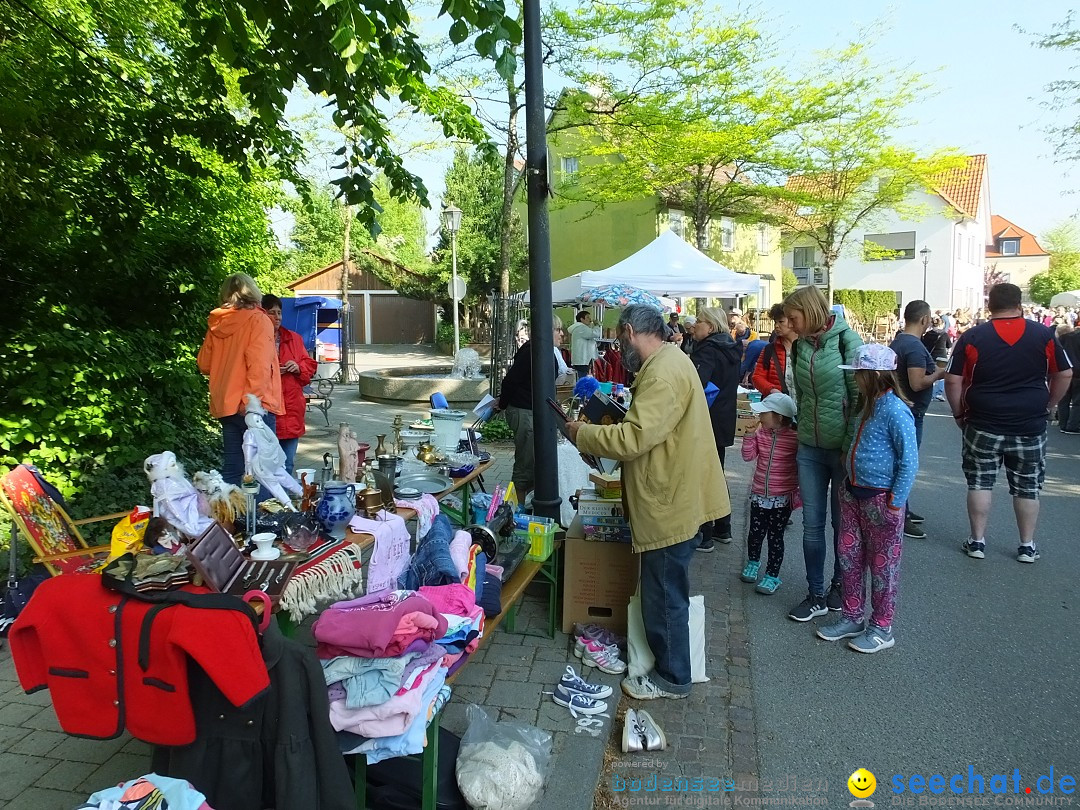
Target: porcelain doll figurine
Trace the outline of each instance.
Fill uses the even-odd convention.
[[[285,468],[286,457],[275,434],[263,420],[265,412],[258,397],[248,393],[245,420],[247,427],[243,440],[243,449],[245,460],[245,475],[251,475],[283,505],[286,510],[295,511],[289,494],[302,495],[302,489],[292,476],[288,474]]]
[[[183,469],[172,452],[166,451],[147,457],[144,463],[144,471],[150,481],[154,516],[162,518],[188,538],[197,537],[214,521],[200,510],[200,494],[185,477]]]
[[[239,487],[226,483],[218,470],[210,470],[205,472],[201,471],[196,473],[192,477],[192,482],[196,489],[206,498],[209,508],[209,516],[227,527],[232,526],[238,517],[245,515],[245,496]]]

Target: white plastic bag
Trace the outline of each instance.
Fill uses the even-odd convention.
[[[459,789],[470,806],[476,810],[527,810],[541,795],[551,757],[552,737],[550,733],[530,725],[511,722],[493,722],[484,710],[474,704],[467,708],[468,727],[462,739],[456,764],[456,776]]]
[[[646,674],[651,671],[655,663],[655,658],[648,645],[641,613],[640,595],[636,594],[631,598],[628,608],[628,675],[634,677]],[[690,634],[691,679],[694,684],[710,681],[705,672],[705,611],[703,594],[690,597],[688,634]]]

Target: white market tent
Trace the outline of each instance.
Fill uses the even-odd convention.
[[[1059,293],[1053,296],[1050,301],[1050,306],[1075,306],[1080,305],[1080,290],[1076,290]]]
[[[665,231],[652,242],[625,259],[603,270],[585,271],[553,283],[553,303],[562,304],[576,301],[585,290],[607,284],[624,284],[645,290],[659,296],[684,297],[731,297],[759,293],[760,278],[756,275],[737,273],[723,266],[695,248],[672,231]]]

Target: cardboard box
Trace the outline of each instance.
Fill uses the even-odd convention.
[[[563,632],[571,633],[575,623],[595,623],[621,635],[627,633],[627,609],[631,596],[637,591],[640,574],[640,557],[633,553],[630,543],[589,542],[584,539],[584,526],[577,517],[568,529],[564,546],[565,564],[563,604],[562,609]]]
[[[758,428],[760,424],[759,417],[751,411],[746,412],[740,411],[737,414],[735,434],[739,437],[744,436]]]

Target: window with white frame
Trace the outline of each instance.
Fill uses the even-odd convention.
[[[770,251],[769,230],[767,225],[759,224],[758,229],[758,251],[759,255],[767,255]]]
[[[811,246],[807,247],[794,247],[793,266],[793,270],[801,270],[805,271],[813,267],[815,262],[815,248]]]
[[[721,248],[725,251],[733,251],[735,247],[735,222],[729,217],[721,217]]]
[[[977,264],[975,245],[975,240],[974,236],[969,236],[968,241],[968,262],[971,264]]]
[[[577,174],[579,169],[578,158],[576,157],[561,157],[561,166],[562,172],[565,176],[570,177]]]
[[[1001,242],[1000,254],[1008,256],[1015,256],[1019,255],[1020,249],[1020,239],[1002,239]]]
[[[711,220],[707,220],[702,230],[701,247],[706,250],[711,247]]]
[[[961,233],[957,233],[955,237],[956,251],[956,259],[960,261],[963,257],[962,253],[963,249],[963,237]]]
[[[771,305],[771,301],[770,294],[771,290],[770,283],[764,280],[759,283],[759,293],[758,300],[760,309],[768,309]]]
[[[685,223],[683,211],[676,209],[669,209],[668,216],[670,230],[681,238],[685,238]]]
[[[902,260],[915,258],[915,248],[916,232],[899,232],[898,233],[868,234],[864,235],[864,260],[869,261]]]

